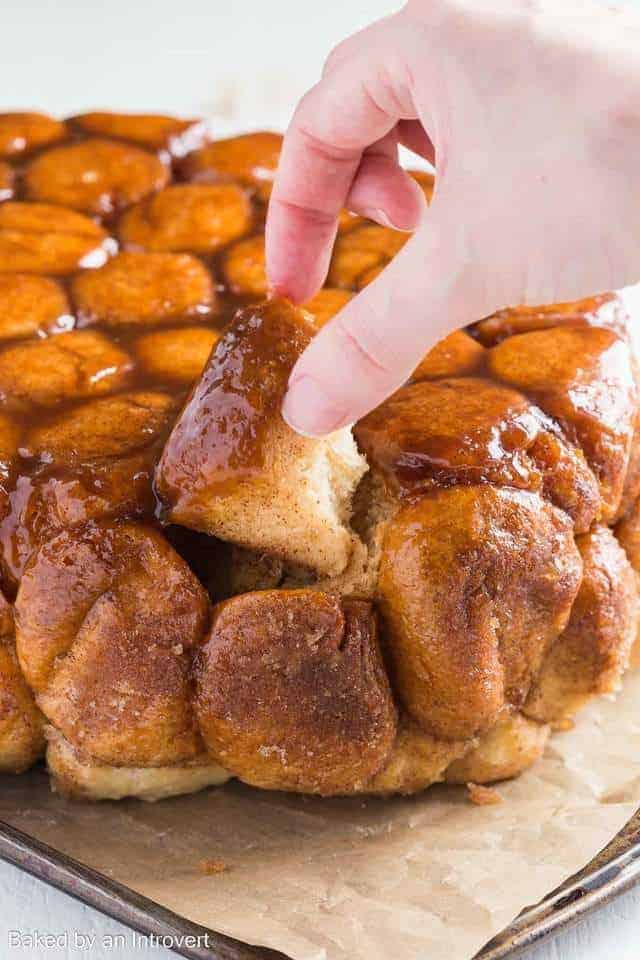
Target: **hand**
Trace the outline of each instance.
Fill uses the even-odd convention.
[[[370,26],[338,46],[329,57],[321,80],[300,102],[286,136],[267,221],[267,270],[274,289],[299,303],[311,297],[325,280],[336,229],[336,217],[343,206],[383,223],[416,232],[388,268],[319,333],[293,370],[282,412],[298,431],[320,436],[358,419],[400,386],[429,348],[451,331],[506,305],[547,303],[573,299],[635,282],[640,272],[640,16],[581,0],[413,0],[399,13]],[[398,142],[436,163],[437,183],[433,201],[427,212],[416,186],[397,164]]]

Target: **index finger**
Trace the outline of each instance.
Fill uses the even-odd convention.
[[[277,176],[270,202],[266,230],[267,270],[271,285],[298,303],[310,298],[322,284],[326,275],[337,226],[337,219],[353,184],[364,150],[390,132],[400,119],[412,119],[416,116],[397,56],[392,68],[385,65],[385,50],[371,50],[366,58],[357,57],[340,64],[323,78],[300,102],[285,138]]]

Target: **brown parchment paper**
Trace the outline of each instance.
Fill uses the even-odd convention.
[[[585,864],[621,829],[640,803],[640,673],[630,675],[617,699],[601,699],[586,709],[573,730],[555,736],[545,758],[521,779],[498,786],[503,804],[481,807],[470,804],[465,789],[437,787],[416,798],[387,800],[322,800],[262,792],[232,784],[197,795],[151,805],[135,801],[84,805],[51,795],[41,772],[22,778],[0,778],[0,818],[192,920],[245,941],[278,949],[299,960],[396,960],[469,958],[528,904],[533,904]],[[202,875],[202,858],[223,859],[228,869],[211,876]]]

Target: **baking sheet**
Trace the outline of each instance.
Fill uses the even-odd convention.
[[[636,719],[640,693],[640,674],[629,676],[617,700],[600,699],[583,712],[574,730],[556,736],[543,761],[520,779],[500,786],[501,805],[472,806],[464,788],[437,787],[416,798],[325,800],[256,791],[234,784],[198,795],[152,805],[135,802],[81,805],[47,793],[41,773],[0,780],[0,819],[189,921],[253,944],[267,946],[300,960],[402,960],[428,956],[432,960],[467,960],[520,913],[579,870],[621,830],[640,804],[640,726]],[[210,876],[203,872],[202,860],[223,861],[227,868]]]

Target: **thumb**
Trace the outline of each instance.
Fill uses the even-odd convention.
[[[428,349],[449,333],[473,319],[485,315],[490,311],[483,289],[474,289],[474,273],[464,266],[470,260],[448,248],[429,217],[386,269],[320,331],[298,361],[291,374],[282,412],[287,423],[299,433],[312,436],[324,435],[356,421],[380,403],[408,378]]]

